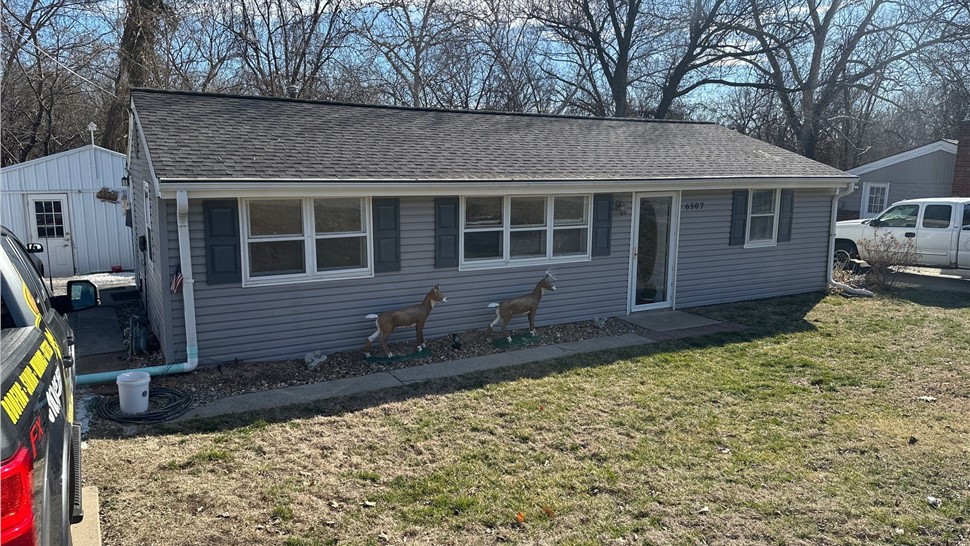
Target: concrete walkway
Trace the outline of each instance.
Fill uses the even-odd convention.
[[[176,420],[181,421],[277,408],[291,405],[304,404],[332,398],[369,392],[437,379],[446,378],[547,360],[572,355],[649,344],[658,341],[742,330],[742,326],[732,323],[724,323],[680,312],[675,317],[669,311],[649,313],[661,315],[661,325],[672,325],[675,319],[678,327],[648,332],[649,337],[633,334],[534,347],[445,362],[379,372],[363,376],[252,393],[223,398],[206,405],[194,408]]]

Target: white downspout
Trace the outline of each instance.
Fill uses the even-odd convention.
[[[838,188],[835,195],[832,200],[830,228],[830,235],[828,256],[827,277],[828,286],[837,288],[848,294],[869,297],[873,296],[873,292],[863,289],[855,288],[846,284],[835,281],[832,276],[834,259],[838,205],[839,199],[852,193],[856,187],[856,180],[847,184],[845,188]]]
[[[196,323],[194,289],[194,279],[192,267],[189,226],[189,203],[187,191],[181,190],[176,194],[177,210],[177,223],[180,261],[183,278],[183,294],[184,324],[186,339],[187,362],[184,371],[189,372],[194,370],[198,364],[197,327]]]
[[[194,279],[192,270],[188,214],[189,208],[187,191],[181,190],[176,194],[178,235],[180,262],[183,279],[184,327],[185,325],[187,361],[183,363],[168,364],[157,366],[80,375],[76,378],[78,385],[94,384],[115,381],[120,374],[131,371],[135,371],[148,373],[152,376],[191,372],[195,370],[198,364],[198,355],[196,321],[194,298]]]

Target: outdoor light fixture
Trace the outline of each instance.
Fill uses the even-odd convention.
[[[614,208],[620,216],[625,216],[626,212],[625,203],[621,200],[615,200],[614,203]]]

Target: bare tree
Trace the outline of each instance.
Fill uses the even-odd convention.
[[[551,40],[560,46],[553,62],[572,66],[564,74],[549,72],[553,76],[569,84],[571,79],[587,98],[591,113],[624,117],[629,114],[629,93],[631,86],[643,79],[639,64],[649,52],[647,45],[656,34],[647,27],[642,11],[642,0],[536,0],[529,11],[531,17],[545,25],[551,34]]]
[[[653,67],[651,79],[655,80],[659,96],[652,115],[657,118],[668,118],[675,102],[703,86],[716,83],[744,59],[762,54],[762,49],[750,45],[739,29],[748,18],[748,2],[744,0],[685,0],[675,1],[663,0],[649,5],[647,14],[652,18],[663,23],[664,31],[656,41],[656,46],[650,58],[650,63]]]
[[[723,84],[765,87],[776,91],[797,151],[814,159],[823,132],[836,130],[829,117],[846,87],[878,95],[885,91],[878,85],[889,80],[885,74],[912,61],[919,52],[938,45],[969,39],[964,28],[968,7],[964,0],[873,0],[866,2],[838,0],[823,4],[816,0],[751,0],[751,25],[745,31],[762,46],[763,54],[748,62],[755,75],[746,81],[723,80]]]
[[[463,34],[469,31],[466,19],[451,5],[442,0],[378,0],[364,6],[358,16],[357,30],[366,47],[374,51],[381,84],[389,102],[417,107],[426,106],[451,105],[441,103],[441,87],[448,78],[450,65],[456,62],[454,53],[462,48]]]
[[[6,165],[53,153],[79,145],[85,141],[87,123],[99,119],[100,94],[106,93],[101,64],[106,46],[91,11],[95,2],[88,0],[56,0],[44,2],[37,0],[11,0],[3,4],[2,33],[4,60],[0,92],[3,96],[2,131],[0,160]]]
[[[238,60],[234,37],[222,24],[232,6],[224,1],[199,3],[189,0],[168,0],[169,8],[161,18],[158,36],[158,47],[159,51],[157,84],[168,89],[203,91],[225,91],[239,84],[233,78]]]
[[[308,3],[297,0],[234,0],[224,15],[224,25],[234,36],[236,52],[242,67],[241,84],[261,94],[271,96],[284,96],[290,90],[302,97],[317,97],[324,94],[326,71],[339,48],[343,46],[350,30],[343,15],[341,0],[312,0]]]
[[[148,86],[155,82],[158,65],[156,42],[165,6],[161,0],[126,0],[126,9],[118,52],[118,69],[114,84],[115,100],[111,102],[108,108],[102,136],[102,146],[120,151],[125,149],[128,125],[127,105],[129,90],[133,87]]]
[[[521,112],[526,111],[548,111],[553,109],[554,85],[545,72],[552,69],[544,66],[541,53],[542,27],[529,19],[517,0],[483,0],[470,5],[470,16],[476,23],[472,25],[477,41],[482,45],[479,57],[484,75],[480,105],[490,109]]]

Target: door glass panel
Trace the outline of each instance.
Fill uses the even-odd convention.
[[[37,238],[64,237],[64,223],[60,201],[35,201],[35,217],[37,233]]]
[[[672,197],[644,197],[639,199],[639,229],[637,235],[637,256],[635,266],[635,290],[634,301],[635,305],[644,305],[668,301],[667,293],[669,262]]]

